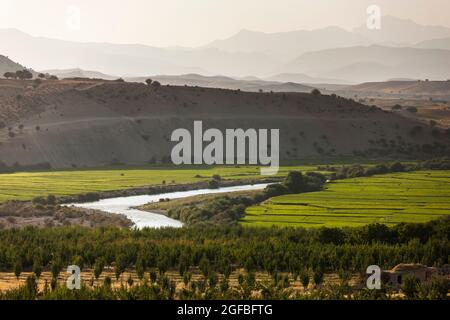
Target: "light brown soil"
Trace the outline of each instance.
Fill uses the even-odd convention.
[[[28,226],[32,226],[41,228],[46,227],[52,227],[72,225],[76,225],[86,227],[112,226],[124,228],[132,225],[131,221],[123,215],[112,214],[99,211],[72,207],[64,207],[56,205],[41,205],[23,201],[12,201],[0,204],[0,229],[22,228]]]

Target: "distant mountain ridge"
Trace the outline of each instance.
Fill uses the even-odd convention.
[[[382,17],[381,22],[381,29],[368,29],[366,25],[364,24],[352,31],[370,40],[374,43],[384,44],[389,43],[400,43],[404,45],[408,43],[411,45],[422,41],[446,37],[450,37],[450,28],[441,26],[430,26],[418,24],[411,20],[399,18],[387,15]]]
[[[264,52],[273,57],[282,60],[286,60],[293,59],[297,55],[304,52],[321,50],[334,47],[347,47],[370,44],[370,41],[366,39],[362,36],[337,27],[328,27],[323,29],[311,30],[302,30],[286,32],[270,33],[266,33],[246,30],[242,30],[238,33],[227,39],[214,41],[204,47],[209,48],[216,48],[230,52],[240,51],[245,52]]]
[[[131,82],[144,82],[148,78],[159,81],[162,85],[174,85],[181,86],[185,85],[190,86],[195,86],[209,88],[217,88],[246,91],[251,92],[263,91],[284,92],[311,92],[313,87],[305,85],[299,83],[289,82],[270,81],[257,79],[256,80],[252,79],[245,80],[222,76],[204,76],[197,74],[188,74],[184,75],[173,76],[163,75],[158,75],[146,77],[128,78],[124,79]]]
[[[336,27],[327,27],[323,29],[268,33],[244,30],[226,39],[213,41],[203,46],[196,48],[173,47],[161,48],[138,44],[82,43],[32,36],[14,29],[0,29],[0,53],[10,56],[24,64],[39,70],[70,69],[76,67],[82,70],[95,70],[104,78],[114,75],[121,77],[137,77],[150,74],[179,75],[196,73],[206,76],[223,75],[235,78],[248,77],[286,82],[318,83],[333,82],[337,84],[373,81],[383,81],[393,78],[419,78],[442,79],[447,77],[448,70],[446,61],[450,47],[450,28],[438,26],[424,26],[409,20],[384,16],[381,30],[368,30],[365,24],[351,31]],[[398,58],[405,55],[413,55],[413,59],[407,58],[403,64]],[[330,52],[337,55],[337,60],[332,56],[323,53]],[[349,56],[348,60],[339,55],[343,52]],[[375,58],[371,50],[382,58]],[[418,50],[430,50],[423,54]],[[304,61],[312,64],[309,68]],[[362,48],[369,48],[366,52]],[[77,74],[75,69],[72,74]]]
[[[78,68],[75,68],[71,69],[53,69],[40,71],[43,73],[46,73],[58,76],[60,78],[91,78],[95,79],[114,80],[119,78],[120,77],[106,74],[96,71],[89,70],[85,70]]]
[[[421,48],[426,48],[441,49],[450,50],[450,37],[446,38],[441,38],[429,40],[425,40],[420,42],[417,44],[416,43],[416,47]]]
[[[395,47],[389,47],[374,45],[346,48],[329,49],[321,51],[305,53],[290,63],[281,68],[280,72],[285,72],[304,73],[315,77],[340,78],[357,83],[372,81],[383,81],[393,78],[403,78],[445,80],[448,79],[450,72],[450,50]]]
[[[85,70],[96,70],[105,74],[130,75],[136,76],[148,74],[166,74],[170,75],[192,73],[199,73],[207,75],[219,74],[232,75],[256,75],[270,72],[279,63],[263,53],[225,52],[215,48],[187,49],[160,48],[143,45],[129,44],[85,43],[65,41],[31,36],[14,29],[0,29],[0,52],[7,55],[12,56],[16,59],[39,70],[54,69],[70,69],[76,66]]]

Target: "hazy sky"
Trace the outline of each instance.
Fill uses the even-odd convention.
[[[366,23],[366,8],[370,5],[375,4],[381,7],[383,15],[390,15],[411,19],[422,24],[450,26],[450,0],[444,0],[0,0],[0,28],[16,28],[33,35],[78,41],[111,42],[118,43],[139,43],[157,46],[179,45],[184,46],[200,46],[213,40],[227,38],[242,29],[247,29],[266,32],[272,32],[319,28],[334,25],[349,29]]]

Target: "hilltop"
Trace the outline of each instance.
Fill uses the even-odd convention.
[[[217,88],[248,91],[255,92],[262,90],[263,91],[286,92],[312,92],[313,87],[301,84],[300,83],[272,81],[256,79],[239,79],[223,76],[205,76],[197,74],[187,74],[183,75],[160,75],[145,77],[125,78],[125,80],[132,82],[144,82],[148,78],[159,81],[161,84],[166,85],[185,86],[183,85],[211,88]]]
[[[0,80],[0,120],[0,161],[9,166],[21,167],[45,163],[54,168],[89,167],[119,164],[135,165],[170,161],[170,151],[175,143],[170,142],[171,132],[179,127],[192,130],[193,120],[203,120],[204,128],[212,127],[224,130],[228,128],[280,128],[280,157],[282,161],[350,157],[411,157],[434,156],[448,153],[448,139],[443,132],[433,133],[436,129],[400,115],[333,95],[314,95],[307,93],[293,93],[247,92],[232,90],[182,86],[148,86],[144,84],[101,80],[49,80],[33,87],[33,81]]]

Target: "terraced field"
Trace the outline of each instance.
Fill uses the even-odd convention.
[[[325,226],[329,227],[358,226],[370,223],[383,223],[391,225],[401,222],[423,222],[438,218],[443,215],[450,215],[450,171],[418,171],[416,172],[388,174],[368,177],[340,180],[330,183],[324,191],[275,197],[260,205],[248,208],[241,224],[253,226],[289,226],[316,227]]]
[[[0,203],[9,200],[28,200],[38,196],[44,196],[51,194],[58,196],[65,195],[70,195],[91,192],[128,189],[141,186],[162,184],[164,180],[167,184],[178,183],[187,183],[208,180],[216,173],[224,179],[254,179],[261,178],[259,167],[255,166],[245,166],[203,167],[186,169],[182,167],[150,167],[144,168],[120,168],[89,170],[77,170],[33,172],[6,174],[0,174]],[[285,177],[290,170],[316,171],[317,166],[286,166],[281,168],[277,174]]]

